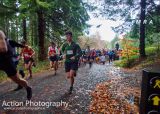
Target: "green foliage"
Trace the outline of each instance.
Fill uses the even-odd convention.
[[[111,47],[112,49],[115,48],[115,44],[119,41],[118,35],[117,34],[111,42]]]
[[[4,72],[0,71],[0,82],[7,80],[8,78]]]
[[[33,73],[40,73],[45,71],[49,69],[49,61],[47,60],[48,61],[38,62],[36,63],[36,67],[32,67]],[[4,72],[0,71],[0,82],[7,80],[8,78],[6,74]],[[19,68],[23,67],[22,66],[22,63],[20,63],[18,67]],[[25,71],[27,77],[27,73],[28,73],[25,69]]]
[[[157,57],[159,57],[156,52],[157,48],[154,46],[149,47],[145,48],[147,56],[147,59],[144,61],[138,61],[139,57],[139,56],[134,55],[136,56],[131,56],[130,60],[128,61],[127,62],[127,58],[121,58],[121,60],[117,61],[115,61],[114,65],[115,63],[115,67],[116,66],[127,68],[133,67],[134,66],[140,64],[141,67],[145,67],[149,65],[154,63],[157,59]]]
[[[49,69],[50,68],[49,65],[49,61],[42,61],[37,63],[36,62],[36,67],[33,67],[33,73],[37,73],[42,72]]]
[[[8,37],[17,41],[19,41],[23,39],[23,38],[27,40],[29,44],[30,45],[35,47],[39,49],[40,50],[38,55],[43,56],[39,53],[44,52],[46,44],[47,41],[51,40],[55,42],[59,45],[61,45],[63,41],[62,37],[64,36],[65,31],[69,30],[73,32],[73,37],[76,42],[78,37],[78,36],[83,34],[84,30],[89,27],[86,23],[86,22],[89,18],[89,16],[85,8],[90,6],[86,3],[82,3],[84,2],[81,0],[65,0],[67,1],[61,0],[9,0],[2,0],[0,4],[0,15],[1,13],[0,22],[0,28],[4,28],[5,32]],[[24,20],[26,20],[26,24],[24,24]],[[12,14],[11,11],[15,11]],[[23,37],[26,36],[28,37]],[[41,57],[44,58],[46,57]]]
[[[133,67],[136,63],[137,59],[138,61],[139,56],[132,56],[132,58],[131,56],[129,60],[125,59],[127,58],[117,61],[114,62],[115,66],[117,66],[127,68]]]
[[[156,53],[156,47],[154,46],[150,47],[145,48],[146,52],[146,54],[150,56],[151,55],[155,55]]]
[[[131,28],[131,31],[129,33],[129,37],[133,39],[139,39],[139,25],[135,22],[134,22]]]

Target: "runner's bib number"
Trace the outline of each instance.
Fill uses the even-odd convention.
[[[29,57],[29,54],[24,54],[25,57]]]
[[[69,55],[73,54],[73,50],[67,50],[67,55]]]

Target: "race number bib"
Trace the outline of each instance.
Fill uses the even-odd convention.
[[[25,57],[29,57],[29,54],[24,54]]]
[[[73,54],[73,50],[67,50],[67,55],[69,55]]]

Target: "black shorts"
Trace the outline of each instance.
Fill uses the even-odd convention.
[[[53,61],[58,61],[58,57],[56,56],[50,56],[49,59],[50,61],[55,62]]]
[[[87,59],[88,58],[85,54],[83,57],[82,55],[83,59]]]
[[[75,62],[65,62],[65,71],[68,72],[71,70],[77,71],[78,69],[78,61],[73,61]]]
[[[87,56],[87,60],[90,61],[91,57],[89,56]]]
[[[7,58],[1,58],[0,61],[0,70],[2,70],[6,73],[8,77],[15,76],[17,72],[15,65],[12,59],[10,58],[5,59]]]
[[[31,61],[32,62],[34,62],[33,58],[27,58],[29,59],[24,59],[24,63],[27,64]]]

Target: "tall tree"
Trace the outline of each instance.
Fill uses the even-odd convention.
[[[26,42],[27,40],[27,30],[26,23],[26,19],[24,18],[22,22],[23,28],[23,38]]]
[[[145,21],[145,14],[147,14],[149,8],[151,9],[157,5],[155,2],[157,0],[140,0],[142,1],[136,0],[105,0],[105,4],[102,5],[103,7],[101,11],[101,13],[109,19],[116,20],[122,20],[124,23],[121,25],[113,29],[117,32],[124,32],[126,30],[130,30],[131,27],[134,21],[140,20],[140,30],[139,34],[140,38],[140,46],[139,44],[140,50],[140,57],[144,57],[146,56],[145,51],[145,24],[147,24],[143,21]],[[147,11],[146,9],[147,7]]]
[[[140,6],[141,6],[140,22],[140,47],[139,45],[140,51],[139,49],[140,52],[140,56],[143,57],[141,58],[146,57],[145,48],[145,21],[144,23],[145,19],[146,3],[146,0],[141,0]]]
[[[85,2],[84,4],[82,0],[76,0],[78,1],[72,0],[65,0],[67,1],[59,0],[24,0],[5,0],[1,1],[0,6],[3,5],[5,8],[1,8],[5,11],[5,13],[3,13],[0,9],[0,13],[5,14],[2,20],[0,16],[0,23],[4,23],[2,28],[7,28],[7,32],[8,30],[11,35],[11,30],[14,34],[18,33],[9,29],[15,27],[16,24],[17,29],[21,35],[21,39],[22,38],[26,40],[30,43],[35,45],[38,52],[38,56],[39,60],[43,60],[46,59],[46,46],[47,46],[46,42],[47,42],[49,38],[60,44],[63,39],[60,38],[64,35],[65,30],[69,30],[73,31],[74,35],[76,37],[82,33],[84,29],[89,26],[85,23],[89,18],[89,17],[85,8],[88,7]],[[6,15],[6,9],[7,9],[8,14],[12,11],[12,10],[16,10],[14,12],[14,16],[17,15],[19,22],[18,20],[15,25],[15,19],[16,18],[10,17],[9,19],[9,15],[8,15]],[[14,23],[11,22],[13,21]],[[8,25],[10,26],[5,26]]]

